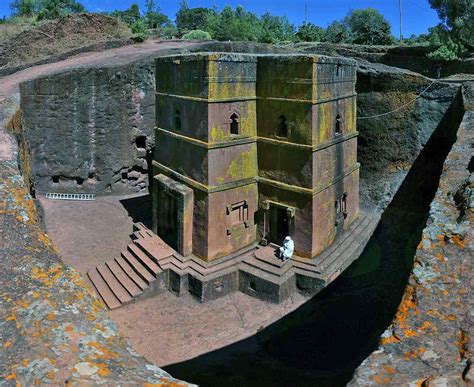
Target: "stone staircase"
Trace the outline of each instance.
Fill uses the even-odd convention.
[[[163,272],[158,262],[159,259],[163,259],[173,255],[174,251],[168,246],[157,236],[150,231],[141,223],[137,223],[135,226],[134,236],[136,239],[130,243],[125,251],[121,252],[120,256],[104,263],[91,270],[87,273],[89,278],[99,294],[110,309],[113,309],[130,302],[139,297],[151,288],[156,288],[155,283]],[[149,253],[152,252],[153,256]]]
[[[141,298],[150,296],[162,289],[168,289],[178,295],[183,291],[189,292],[202,302],[235,291],[244,291],[251,295],[278,302],[283,299],[297,286],[300,291],[318,291],[331,282],[358,257],[378,224],[379,217],[372,214],[362,213],[360,217],[324,252],[312,259],[307,259],[295,256],[283,263],[275,254],[277,245],[262,246],[252,245],[227,257],[208,262],[202,260],[192,255],[185,257],[180,255],[141,223],[134,224],[134,239],[118,257],[102,264],[87,273],[97,291],[109,308],[113,309]],[[217,288],[226,288],[217,295]]]
[[[311,259],[302,258],[295,255],[291,259],[284,262],[275,255],[275,250],[279,247],[273,244],[263,247],[259,246],[253,255],[246,256],[240,264],[240,270],[248,272],[252,275],[265,278],[266,280],[278,285],[283,283],[294,274],[319,279],[327,283],[337,274],[343,271],[352,262],[355,255],[359,255],[362,251],[377,225],[379,218],[370,215],[362,214],[349,228],[345,233],[338,239],[319,255]]]

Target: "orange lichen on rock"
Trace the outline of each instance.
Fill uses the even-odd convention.
[[[119,356],[118,354],[112,351],[104,345],[98,342],[88,342],[87,344],[88,346],[96,348],[99,353],[100,354],[96,354],[96,358],[103,359],[109,359],[118,358]]]
[[[468,346],[469,340],[469,338],[464,330],[460,329],[458,333],[457,348],[458,348],[459,356],[459,361],[460,361],[466,358],[466,354]]]
[[[17,375],[14,373],[12,373],[8,375],[5,378],[5,380],[8,380],[6,381],[16,379]]]
[[[63,273],[63,265],[57,264],[49,268],[47,271],[39,267],[33,267],[32,272],[31,278],[41,281],[45,285],[49,287],[53,285],[56,281],[62,277]]]
[[[98,368],[98,374],[101,376],[108,376],[111,372],[105,363],[97,363],[95,364]]]
[[[386,345],[389,344],[396,343],[400,342],[400,339],[396,336],[393,334],[388,337],[382,337],[380,341],[381,346],[382,345]]]
[[[409,329],[406,322],[411,313],[415,311],[417,307],[416,294],[415,288],[410,285],[407,288],[401,303],[399,306],[394,322],[398,326],[403,329]]]
[[[414,337],[418,336],[418,333],[414,330],[410,329],[406,329],[405,331],[404,329],[404,335],[407,337]]]
[[[411,359],[415,359],[422,355],[422,354],[426,352],[426,348],[422,347],[419,348],[412,351],[405,352],[404,355],[405,359],[407,360]]]
[[[453,235],[450,239],[458,248],[463,249],[465,248],[465,243],[463,239],[462,239],[457,235]]]
[[[381,377],[377,375],[373,375],[372,378],[374,382],[380,385],[385,385],[389,383],[390,382],[390,378],[388,377],[389,376]]]
[[[22,210],[16,215],[17,221],[24,222],[29,224],[33,224],[37,223],[37,214],[35,205],[26,187],[22,186],[13,185],[13,183],[7,181],[3,181],[6,185],[11,198],[13,198],[15,207]],[[23,215],[24,212],[27,216],[26,220]]]

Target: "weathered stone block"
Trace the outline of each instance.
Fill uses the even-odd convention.
[[[156,175],[155,179],[153,203],[154,207],[154,231],[163,237],[163,239],[182,255],[185,256],[191,254],[193,249],[193,215],[194,199],[193,190],[186,186],[170,178],[163,175]]]

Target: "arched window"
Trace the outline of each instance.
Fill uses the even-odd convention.
[[[239,133],[239,119],[237,114],[235,113],[233,113],[230,118],[231,121],[230,126],[230,134],[233,135],[238,135]]]
[[[279,118],[278,128],[277,132],[277,136],[282,137],[288,137],[288,127],[287,118],[283,115],[282,114]]]
[[[181,117],[180,112],[181,111],[177,110],[175,112],[175,128],[176,130],[180,130],[181,128]]]
[[[336,117],[335,128],[335,134],[337,135],[341,135],[342,133],[342,122],[341,117],[338,113]]]

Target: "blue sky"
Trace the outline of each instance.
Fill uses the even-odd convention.
[[[190,7],[212,7],[216,5],[219,9],[226,5],[236,6],[241,5],[246,9],[260,15],[268,10],[275,15],[286,15],[292,23],[299,25],[304,21],[305,9],[305,4],[307,4],[308,21],[325,28],[333,20],[343,18],[350,10],[371,7],[378,9],[389,21],[392,26],[392,34],[399,36],[399,0],[189,0]],[[429,7],[428,0],[401,0],[403,7],[403,35],[407,37],[413,33],[417,34],[427,32],[428,28],[438,24],[438,18],[436,12]],[[144,9],[145,0],[79,0],[90,11],[108,11],[116,9],[127,9],[133,1],[137,3]],[[175,14],[179,7],[180,0],[156,0],[161,10],[173,20]],[[9,6],[10,0],[0,0],[0,17],[10,14]]]

